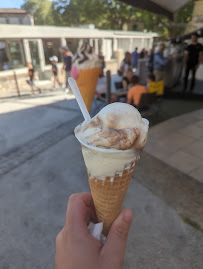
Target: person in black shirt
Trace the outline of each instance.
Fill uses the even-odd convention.
[[[67,46],[62,46],[61,49],[62,49],[63,57],[63,61],[64,65],[63,66],[63,70],[65,70],[66,74],[66,87],[67,91],[69,89],[68,78],[71,77],[72,61],[72,57],[70,52],[69,51]]]
[[[199,43],[198,42],[198,35],[196,34],[192,34],[191,39],[192,39],[192,43],[186,47],[185,51],[184,60],[185,73],[184,84],[183,93],[185,93],[187,89],[188,83],[188,77],[191,70],[192,72],[192,79],[190,87],[190,91],[192,92],[194,88],[195,84],[195,78],[196,72],[200,65],[202,58],[203,46]]]

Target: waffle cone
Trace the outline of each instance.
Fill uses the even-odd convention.
[[[84,101],[88,111],[90,111],[95,93],[96,88],[98,79],[100,74],[101,74],[101,69],[99,68],[92,68],[88,69],[80,70],[79,75],[79,76],[76,81],[79,88]]]
[[[94,203],[98,220],[98,222],[103,222],[103,235],[107,235],[111,226],[111,225],[118,215],[119,213],[129,185],[132,176],[137,162],[132,162],[128,167],[128,169],[124,169],[121,173],[117,174],[113,177],[106,177],[104,181],[96,177],[92,177],[89,173],[89,183]]]

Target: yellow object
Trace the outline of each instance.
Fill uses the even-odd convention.
[[[107,235],[111,226],[113,222],[117,217],[119,213],[129,185],[130,181],[135,169],[136,162],[132,162],[128,169],[124,169],[122,173],[116,174],[113,178],[107,177],[103,180],[96,177],[92,177],[89,173],[89,183],[96,211],[98,222],[103,222],[103,235]]]
[[[158,95],[163,95],[164,93],[164,81],[162,80],[163,81],[150,82],[148,88],[148,92],[150,93],[154,93],[154,92]]]
[[[93,68],[89,69],[79,70],[79,76],[76,80],[78,86],[84,101],[88,111],[90,112],[91,106],[92,106],[92,102],[94,97],[98,79],[100,74],[101,74],[101,69],[99,68]]]

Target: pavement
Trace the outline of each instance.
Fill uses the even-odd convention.
[[[32,97],[10,98],[0,100],[0,213],[1,218],[0,227],[0,268],[5,269],[50,269],[54,267],[55,242],[56,235],[64,225],[66,208],[69,195],[75,192],[89,191],[88,180],[80,146],[73,133],[73,128],[83,120],[75,100],[72,95],[68,95],[59,90]],[[159,144],[158,138],[161,128],[161,124],[150,128],[149,143],[142,155],[130,184],[123,207],[132,209],[135,215],[128,240],[124,269],[192,269],[202,269],[203,259],[202,253],[203,245],[203,214],[202,210],[203,198],[203,192],[202,181],[193,175],[192,170],[186,171],[168,162],[169,155],[165,159],[159,145],[156,150],[158,154],[154,154],[153,144],[154,140]],[[180,148],[175,151],[170,150],[171,155],[184,150],[185,145],[192,144],[203,138],[196,134],[191,137],[187,135]],[[194,125],[199,128],[199,111],[195,117],[187,115],[190,119],[195,118]],[[185,129],[189,124],[183,126],[178,116],[176,128]],[[99,109],[98,104],[93,109],[93,114]],[[173,133],[172,128],[167,131]],[[164,143],[170,143],[163,139]],[[164,149],[172,145],[168,144]],[[183,133],[178,131],[179,136]],[[164,133],[161,138],[165,139]]]
[[[168,164],[174,167],[184,173],[193,177],[200,182],[203,183],[203,119],[203,108],[168,120],[162,123],[156,125],[151,128],[150,129],[148,142],[145,151],[158,158]]]

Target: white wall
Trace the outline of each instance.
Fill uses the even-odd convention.
[[[105,55],[105,60],[109,60],[111,59],[113,54],[112,47],[112,40],[110,39],[103,39],[102,50],[104,57]]]
[[[2,17],[0,17],[0,24],[5,24],[6,22],[6,18]]]
[[[144,48],[148,50],[151,49],[153,41],[152,42],[152,38],[142,38],[138,37],[140,38],[126,38],[118,39],[118,48],[124,50],[124,51],[128,51],[130,52],[134,51],[135,47],[138,47],[138,51],[142,50]]]
[[[20,24],[20,22],[19,17],[9,17],[9,23],[12,24]]]

